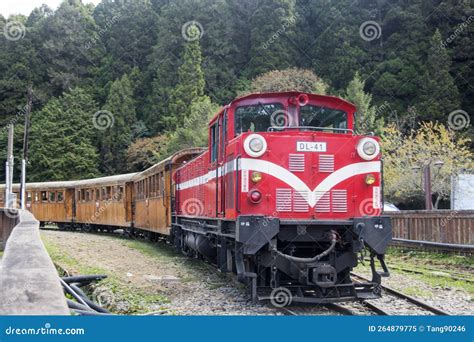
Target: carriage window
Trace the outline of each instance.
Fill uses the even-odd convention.
[[[81,189],[81,201],[85,201],[86,197],[86,191],[85,189]]]
[[[320,127],[327,128],[336,128],[347,129],[347,114],[343,111],[319,106],[311,105],[307,105],[300,108],[300,126]]]
[[[32,202],[32,194],[31,192],[27,192],[27,202]],[[2,196],[0,196],[2,200],[3,200]]]
[[[100,189],[96,189],[95,192],[95,200],[98,201],[100,200]]]
[[[250,131],[253,132],[266,132],[270,127],[275,126],[281,127],[289,124],[281,121],[282,120],[291,121],[287,114],[285,114],[283,105],[280,103],[273,103],[271,104],[262,104],[242,106],[238,107],[235,112],[235,135]],[[281,111],[281,115],[279,115],[279,111]]]
[[[41,197],[42,201],[46,201],[48,200],[47,193],[46,191],[42,191],[41,193]]]
[[[117,201],[121,201],[123,199],[124,187],[122,186],[120,186],[118,190],[118,194]]]
[[[58,202],[62,202],[63,200],[63,192],[61,191],[60,190],[57,194],[57,200]]]
[[[164,179],[164,175],[162,171],[160,174],[161,191],[160,196],[163,197],[164,195],[165,188]]]
[[[101,188],[101,200],[106,200],[106,190],[105,188]]]
[[[154,197],[156,196],[156,177],[154,174],[151,178],[151,196]]]
[[[56,200],[56,196],[55,192],[49,192],[49,201],[51,202],[55,202]]]
[[[219,136],[219,126],[217,121],[211,128],[211,162],[215,162],[217,159],[218,150]]]
[[[91,191],[90,190],[86,190],[86,202],[89,202],[91,200],[90,195],[91,195]]]

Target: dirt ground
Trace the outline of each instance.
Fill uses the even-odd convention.
[[[219,274],[214,267],[199,260],[194,260],[176,253],[171,247],[163,243],[153,245],[146,242],[130,240],[108,235],[77,233],[79,232],[41,231],[42,238],[55,264],[70,274],[105,274],[109,277],[94,287],[92,296],[113,311],[117,313],[127,314],[156,313],[186,315],[231,314],[274,315],[279,313],[274,309],[264,305],[251,303],[249,296],[241,284],[235,282],[232,277]]]

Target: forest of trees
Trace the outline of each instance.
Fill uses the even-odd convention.
[[[338,0],[105,0],[96,6],[82,4],[81,0],[65,0],[57,10],[43,5],[26,16],[0,17],[0,96],[1,144],[6,147],[5,124],[16,123],[16,156],[20,157],[23,118],[27,88],[31,83],[34,93],[30,145],[31,150],[28,181],[75,179],[140,170],[181,147],[206,144],[206,136],[202,133],[210,116],[220,107],[240,94],[266,87],[266,78],[285,77],[292,82],[287,70],[297,70],[308,83],[300,83],[315,91],[342,96],[360,105],[363,127],[377,130],[394,122],[437,121],[446,125],[450,113],[457,110],[473,114],[473,10],[468,0],[360,0],[353,2]],[[373,22],[373,32],[362,30],[366,22]],[[461,134],[473,134],[467,127]],[[0,162],[1,178],[5,167]]]

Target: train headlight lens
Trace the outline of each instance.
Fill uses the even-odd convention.
[[[256,153],[260,152],[263,148],[263,143],[262,139],[256,138],[254,138],[250,140],[249,146],[252,151]]]
[[[251,176],[251,179],[253,183],[257,183],[261,181],[262,179],[262,174],[259,172],[253,172]]]
[[[373,159],[379,154],[380,150],[380,146],[378,142],[374,139],[372,138],[364,138],[359,141],[359,142],[357,146],[357,151],[360,157],[366,160],[371,160]]]
[[[249,198],[252,203],[256,204],[260,202],[262,198],[262,195],[260,191],[256,190],[251,190],[249,194]]]
[[[371,185],[375,183],[375,179],[376,180],[374,175],[372,174],[368,174],[365,179],[365,181],[367,185]]]
[[[370,141],[364,143],[363,147],[363,151],[368,155],[373,155],[376,151],[376,147],[374,143]]]
[[[249,155],[253,157],[258,157],[262,156],[265,152],[267,148],[267,144],[265,139],[261,135],[257,134],[251,134],[246,138],[244,142],[244,146],[245,152]]]

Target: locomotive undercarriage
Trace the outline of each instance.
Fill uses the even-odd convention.
[[[237,221],[182,217],[177,216],[174,221],[172,230],[175,246],[189,256],[203,257],[216,263],[221,272],[232,271],[236,273],[239,280],[249,285],[253,300],[271,300],[275,302],[301,302],[322,303],[373,298],[380,298],[380,289],[381,277],[389,275],[383,258],[387,245],[391,238],[391,228],[389,219],[382,217],[370,217],[344,221],[322,221],[318,220],[304,221],[280,220],[276,218],[256,216],[240,216]],[[358,265],[358,257],[363,261],[364,251],[368,251],[371,257],[372,281],[367,283],[353,283],[350,277],[351,270]],[[375,266],[378,259],[383,271],[378,271]]]

